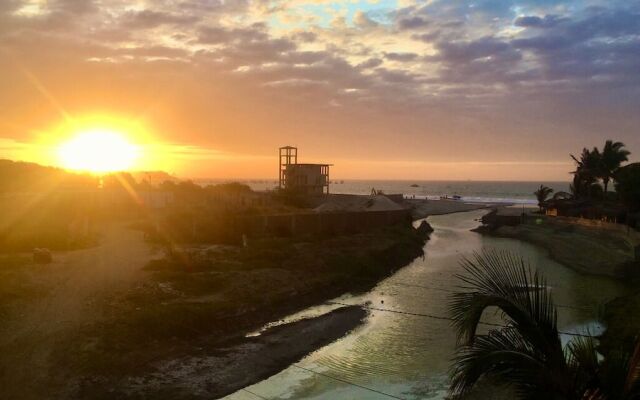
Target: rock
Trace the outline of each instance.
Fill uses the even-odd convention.
[[[423,235],[427,235],[433,232],[434,230],[429,223],[426,220],[422,221],[422,222],[417,229],[418,232]]]

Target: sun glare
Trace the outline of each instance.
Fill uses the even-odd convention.
[[[103,173],[126,170],[132,168],[139,156],[140,148],[127,140],[123,134],[107,129],[93,129],[81,132],[69,140],[61,144],[58,149],[59,160],[64,168],[95,173]]]

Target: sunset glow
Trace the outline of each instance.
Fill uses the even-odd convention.
[[[0,4],[0,75],[2,107],[0,157],[61,166],[56,147],[70,135],[90,127],[109,127],[145,150],[135,162],[134,169],[168,169],[184,178],[271,178],[278,146],[297,145],[307,161],[333,163],[332,176],[337,179],[516,180],[568,181],[577,139],[588,149],[601,144],[605,131],[632,148],[640,147],[638,108],[640,104],[637,51],[640,13],[636,2],[595,0],[587,2],[397,0],[274,0],[157,2],[146,0],[128,1],[14,0]]]
[[[136,161],[140,155],[139,147],[130,142],[123,134],[106,129],[94,129],[79,133],[71,139],[61,144],[58,149],[58,156],[61,165],[67,169],[97,173],[101,173],[126,170],[135,166]]]

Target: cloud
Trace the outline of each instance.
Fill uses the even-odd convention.
[[[556,26],[563,21],[563,19],[553,15],[547,15],[542,18],[537,16],[523,16],[519,17],[514,21],[514,25],[518,27],[533,28],[550,28]]]
[[[195,15],[184,15],[151,10],[147,9],[140,11],[134,11],[128,12],[121,17],[123,20],[123,26],[127,28],[138,29],[154,28],[155,27],[166,24],[175,24],[179,25],[184,24],[192,24],[198,21],[200,19]]]
[[[406,62],[415,60],[418,58],[418,54],[414,53],[404,52],[406,53],[391,52],[389,53],[385,53],[385,58],[392,61]]]
[[[370,58],[365,61],[357,65],[358,68],[363,69],[369,69],[377,67],[383,64],[383,60],[379,58]]]
[[[263,129],[273,135],[256,144],[268,149],[285,134],[318,146],[322,131],[335,132],[334,140],[347,147],[354,147],[347,136],[359,137],[381,152],[396,132],[434,142],[431,158],[447,153],[445,142],[458,138],[465,154],[493,142],[536,150],[542,158],[546,147],[533,141],[533,137],[566,144],[580,132],[592,139],[605,132],[619,132],[619,140],[640,144],[631,131],[640,124],[636,110],[640,105],[640,14],[637,2],[593,0],[586,4],[578,1],[488,0],[474,1],[448,0],[390,2],[357,0],[341,3],[323,0],[160,0],[151,2],[51,0],[31,13],[16,13],[28,3],[10,0],[0,3],[0,44],[8,61],[0,64],[0,76],[9,83],[0,95],[0,118],[12,127],[4,135],[22,136],[60,116],[25,76],[25,71],[37,78],[63,108],[83,112],[90,106],[153,114],[173,140],[182,135],[211,146],[237,151],[236,137],[248,140]],[[413,148],[402,147],[406,152],[423,155]],[[315,134],[300,133],[302,126]],[[211,102],[221,111],[213,114]],[[463,139],[473,130],[474,139]],[[187,115],[178,123],[177,114]],[[238,118],[230,123],[228,114]]]
[[[374,28],[378,26],[379,24],[373,20],[368,17],[366,13],[360,10],[357,10],[353,18],[353,22],[357,27],[366,29],[367,28]]]
[[[419,29],[427,26],[429,23],[425,18],[418,16],[414,16],[412,17],[402,18],[398,20],[398,25],[399,29],[404,30]]]

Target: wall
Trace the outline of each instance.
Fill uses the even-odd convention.
[[[236,221],[236,228],[240,233],[250,236],[289,236],[340,234],[356,233],[410,221],[410,212],[406,210],[391,210],[389,211],[348,212],[314,213],[250,216],[238,217]]]

